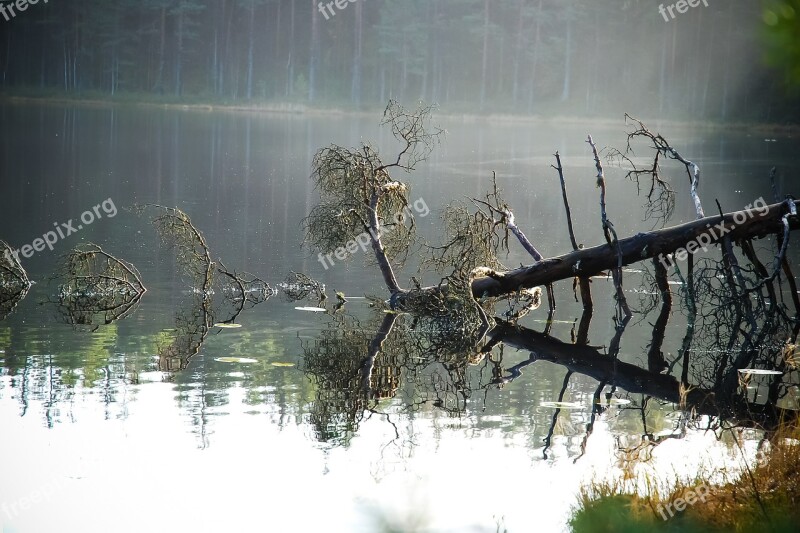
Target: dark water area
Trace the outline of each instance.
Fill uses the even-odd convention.
[[[617,472],[618,451],[642,441],[642,396],[609,385],[602,393],[607,408],[597,414],[592,407],[599,381],[544,357],[521,369],[522,374],[498,387],[492,368],[506,371],[532,356],[510,345],[463,369],[464,390],[437,389],[447,364],[434,363],[412,376],[403,369],[390,397],[332,415],[304,356],[304,348],[341,326],[330,314],[295,309],[305,305],[275,296],[238,316],[239,329],[214,328],[182,371],[164,372],[158,365],[158,347],[175,338],[175,314],[192,302],[193,287],[177,270],[173,251],[163,247],[149,222],[126,207],[151,203],[183,209],[204,235],[214,259],[278,285],[290,271],[305,273],[348,297],[347,309],[369,339],[383,318],[363,296],[387,297],[376,267],[360,251],[326,269],[303,243],[302,221],[319,198],[309,177],[314,152],[327,145],[355,146],[370,141],[384,154],[396,154],[396,143],[377,117],[313,116],[122,107],[102,108],[0,104],[0,237],[17,249],[72,220],[75,232],[21,261],[35,285],[0,326],[0,455],[6,459],[0,482],[0,522],[6,531],[239,531],[388,530],[388,526],[443,531],[555,531],[564,529],[581,483]],[[593,160],[585,138],[590,132],[600,147],[625,148],[625,124],[500,123],[449,119],[443,143],[412,174],[395,176],[410,184],[420,235],[435,243],[441,232],[441,208],[453,201],[486,194],[494,171],[520,226],[546,257],[571,250],[553,153],[562,156],[578,241],[590,246],[603,243]],[[699,191],[708,212],[738,210],[762,198],[772,204],[768,170],[777,165],[781,193],[800,192],[798,140],[746,131],[706,131],[650,124],[703,169]],[[49,299],[57,290],[50,280],[68,250],[88,241],[137,266],[148,290],[131,316],[89,332],[61,322]],[[679,438],[660,446],[652,464],[659,472],[691,473],[701,466],[740,468],[739,451],[727,440],[691,427]],[[652,229],[652,222],[643,220],[643,199],[621,169],[607,162],[608,213],[621,237]],[[612,283],[604,278],[594,280],[595,307],[587,345],[605,355],[614,336]],[[645,368],[657,311],[635,317],[621,338],[618,361]],[[559,305],[549,333],[569,346],[581,313],[568,281],[555,286]],[[652,400],[647,407],[647,432],[672,435],[682,415],[674,403]],[[695,218],[684,168],[664,163],[677,195],[673,224]],[[668,362],[676,361],[686,326],[685,315],[675,310],[667,327],[663,351]],[[625,272],[629,300],[638,307],[643,270],[634,264]],[[521,325],[540,334],[546,327],[546,305],[521,320]],[[416,272],[416,255],[398,277],[404,286],[412,275],[429,284],[440,281],[434,274]],[[506,266],[531,262],[513,242]],[[644,163],[651,155],[642,144],[634,157]],[[785,408],[795,407],[794,393],[780,400]],[[799,259],[795,248],[789,256],[796,273]],[[680,361],[670,373],[681,375]]]

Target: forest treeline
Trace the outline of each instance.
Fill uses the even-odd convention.
[[[326,8],[315,0],[74,0],[33,4],[7,21],[0,19],[0,86],[5,94],[64,93],[222,102],[291,102],[363,108],[383,105],[390,98],[436,102],[447,110],[546,114],[607,115],[628,111],[682,117],[783,122],[800,117],[800,99],[787,93],[783,76],[765,64],[765,20],[763,3],[755,0],[713,1],[666,21],[653,0],[345,0]]]

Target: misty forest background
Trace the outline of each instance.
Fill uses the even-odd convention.
[[[290,103],[362,109],[383,106],[391,96],[405,102],[422,99],[452,112],[500,112],[610,116],[627,111],[645,116],[784,123],[800,120],[800,99],[782,71],[772,69],[789,50],[775,31],[780,25],[765,19],[764,3],[757,0],[713,0],[667,22],[659,13],[657,0],[357,0],[326,20],[318,8],[318,0],[52,0],[34,5],[8,22],[0,20],[0,91],[6,95],[57,96],[239,104]]]

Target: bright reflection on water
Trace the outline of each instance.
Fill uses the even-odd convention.
[[[97,221],[23,263],[36,284],[10,317],[0,323],[0,454],[6,459],[0,483],[0,522],[6,531],[257,531],[374,530],[417,527],[442,531],[554,531],[564,529],[580,485],[594,478],[619,473],[618,449],[639,444],[643,432],[640,395],[607,385],[600,399],[617,403],[592,418],[592,404],[599,382],[579,370],[570,375],[562,400],[576,405],[552,415],[568,369],[563,363],[536,360],[501,388],[492,381],[531,355],[507,346],[477,364],[465,365],[462,389],[436,389],[448,375],[434,362],[412,379],[407,368],[383,368],[399,379],[378,404],[323,404],[329,397],[309,372],[303,354],[331,324],[331,315],[302,312],[277,296],[241,314],[239,329],[214,329],[183,372],[159,372],[157,348],[174,338],[174,316],[192,301],[191,288],[176,272],[172,252],[160,247],[151,226],[121,207],[146,202],[181,207],[204,233],[213,254],[238,271],[249,271],[275,285],[290,271],[304,272],[352,298],[345,309],[363,324],[359,333],[369,340],[381,320],[359,295],[386,296],[374,267],[362,265],[361,256],[327,270],[301,244],[300,222],[317,199],[308,176],[314,150],[331,143],[348,146],[372,139],[385,151],[394,147],[375,117],[352,119],[128,109],[0,106],[2,196],[0,202],[0,237],[18,248],[110,197],[121,210],[116,217]],[[483,194],[495,169],[520,225],[546,256],[570,250],[552,154],[558,149],[564,162],[578,240],[590,245],[602,242],[592,164],[584,139],[591,132],[599,145],[624,147],[624,123],[610,125],[497,124],[469,120],[444,123],[450,133],[432,159],[409,178],[412,199],[423,198],[433,212],[417,222],[429,240],[439,234],[438,210],[452,199]],[[91,332],[77,331],[58,321],[52,306],[39,305],[55,291],[47,282],[62,254],[81,241],[94,242],[138,267],[148,290],[134,315]],[[704,167],[701,193],[710,207],[716,197],[727,211],[741,208],[762,196],[771,199],[766,176],[773,163],[797,176],[790,138],[767,143],[757,134],[693,131],[665,125],[659,129]],[[690,429],[683,439],[671,439],[657,448],[652,468],[665,477],[690,474],[702,467],[739,467],[742,457],[730,440]],[[651,229],[641,223],[641,201],[620,170],[608,167],[609,213],[621,236]],[[602,357],[614,335],[610,281],[594,280],[596,309],[587,342]],[[631,323],[622,338],[619,361],[646,368],[656,311]],[[550,334],[570,346],[580,311],[567,281],[557,287],[559,307]],[[646,431],[661,436],[673,433],[680,415],[672,403],[649,400]],[[663,351],[668,362],[675,360],[687,323],[676,311],[667,327]],[[671,168],[679,199],[674,222],[693,218],[683,173]],[[542,333],[547,312],[544,306],[521,321],[526,328]],[[628,272],[625,283],[635,304],[641,273]],[[515,249],[505,264],[529,262]],[[254,359],[252,363],[218,361],[225,357]],[[796,183],[781,183],[785,192],[796,190]],[[400,279],[417,274],[411,267]]]

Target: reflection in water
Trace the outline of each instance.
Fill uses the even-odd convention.
[[[131,209],[140,216],[152,212],[150,220],[164,246],[175,250],[178,271],[190,281],[192,290],[189,299],[181,304],[175,315],[175,334],[168,343],[162,343],[158,345],[159,371],[172,372],[185,369],[193,356],[197,354],[210,331],[215,326],[222,327],[234,324],[241,312],[266,301],[275,291],[263,280],[246,273],[239,274],[227,268],[221,260],[212,261],[209,247],[203,234],[193,225],[189,216],[180,209],[154,205],[135,206]]]
[[[693,281],[680,288],[681,312],[697,314],[697,320],[690,320],[677,357],[669,362],[662,350],[672,299],[668,289],[654,326],[645,368],[619,360],[620,347],[628,321],[620,322],[605,349],[589,346],[584,332],[565,343],[546,332],[541,333],[498,318],[482,343],[465,345],[466,337],[456,322],[417,316],[390,312],[381,318],[378,308],[366,324],[344,315],[335,315],[317,339],[303,344],[306,372],[318,387],[312,417],[318,440],[347,445],[365,414],[380,412],[383,399],[392,398],[402,389],[405,411],[413,412],[427,405],[460,417],[476,393],[481,393],[485,404],[489,388],[502,388],[521,377],[525,368],[544,361],[559,365],[567,370],[544,445],[545,458],[556,428],[570,378],[579,373],[598,382],[592,397],[591,412],[576,460],[584,454],[597,417],[612,405],[640,411],[643,441],[652,447],[667,438],[683,437],[689,428],[710,427],[723,431],[738,427],[758,427],[772,432],[792,412],[780,402],[797,386],[797,368],[794,358],[796,321],[782,304],[754,295],[745,302],[728,287],[723,262],[704,260],[694,267]],[[674,403],[682,413],[669,437],[653,435],[648,417],[654,402]],[[528,359],[510,366],[504,363],[504,346],[531,353]],[[758,372],[758,387],[749,387],[740,370],[752,367],[773,372]],[[581,319],[581,330],[588,331],[588,315]],[[771,289],[780,293],[779,283]]]
[[[282,283],[278,284],[278,288],[282,293],[286,301],[293,302],[309,299],[314,299],[321,305],[327,298],[325,290],[325,285],[302,273],[290,272]]]
[[[645,405],[652,398],[677,404],[684,413],[678,435],[703,420],[722,429],[738,426],[774,428],[785,412],[778,404],[797,384],[783,356],[795,344],[800,324],[800,304],[786,255],[791,223],[797,224],[796,202],[791,198],[771,206],[754,204],[736,213],[707,219],[698,194],[699,166],[683,157],[659,135],[655,135],[634,119],[639,128],[628,134],[628,152],[632,137],[647,137],[656,153],[652,168],[637,168],[627,156],[617,153],[632,169],[626,176],[636,181],[647,176],[651,181],[647,214],[664,224],[675,209],[674,192],[660,173],[659,156],[680,162],[687,173],[697,222],[620,240],[606,213],[605,173],[596,146],[589,135],[600,191],[601,228],[607,244],[545,259],[515,223],[514,213],[499,193],[495,178],[485,200],[472,198],[477,211],[451,207],[443,216],[448,234],[441,246],[433,247],[427,266],[444,267],[440,284],[423,289],[413,277],[410,291],[401,288],[378,231],[386,217],[378,212],[382,191],[394,191],[400,197],[388,199],[404,205],[405,184],[388,181],[387,166],[361,160],[373,153],[365,146],[364,155],[335,147],[320,151],[314,161],[314,180],[321,191],[319,204],[311,211],[306,236],[319,251],[339,244],[362,228],[368,230],[376,260],[391,297],[389,311],[368,341],[361,325],[342,320],[320,342],[305,345],[308,372],[318,385],[314,420],[318,438],[348,443],[364,413],[376,410],[380,395],[373,394],[372,374],[383,352],[401,371],[407,409],[414,410],[429,402],[433,407],[460,416],[476,392],[483,392],[485,406],[489,387],[507,384],[520,376],[522,367],[543,360],[568,368],[556,405],[560,406],[573,374],[582,374],[598,381],[592,397],[591,412],[576,460],[585,454],[605,393],[613,397],[618,388],[643,397],[630,408],[641,408],[644,435],[648,435]],[[505,313],[514,323],[488,319],[496,304],[540,283],[547,286],[551,319],[556,308],[553,282],[596,275],[609,268],[615,290],[614,332],[603,355],[587,344],[592,302],[584,298],[584,312],[574,344],[565,344],[550,336],[549,327],[543,335],[515,326],[529,304],[521,301],[523,311]],[[622,283],[623,266],[652,259],[658,262],[639,292],[652,296],[639,313],[641,320],[662,301],[648,352],[647,368],[619,361],[622,338],[633,317]],[[686,318],[686,329],[676,358],[669,362],[661,349],[673,304],[668,267],[680,285],[680,311]],[[534,262],[513,271],[498,270],[497,254],[507,248],[511,232]],[[501,344],[532,352],[529,361],[512,366],[510,375],[502,376],[502,357],[486,356]],[[751,397],[740,378],[742,369],[770,370],[765,398]],[[752,241],[770,234],[777,235],[771,275],[759,258]],[[785,274],[795,307],[794,313],[776,296],[785,294],[781,272]],[[694,257],[695,251],[715,244],[721,257]],[[376,190],[352,199],[354,185],[363,181]],[[557,409],[545,441],[545,459],[559,418]],[[671,254],[687,259],[685,271]],[[742,261],[734,252],[733,243],[742,248]],[[720,233],[708,234],[712,220]],[[409,241],[394,244],[408,251]],[[370,211],[360,216],[353,206]],[[470,363],[478,365],[478,372],[470,372]]]
[[[277,292],[267,282],[247,272],[239,273],[229,270],[219,259],[216,264],[216,269],[219,279],[215,281],[218,288],[212,292],[216,294],[223,293],[223,299],[217,303],[215,314],[217,319],[214,325],[219,327],[234,326],[236,320],[242,312],[266,301]]]
[[[158,345],[159,362],[158,367],[161,372],[175,372],[187,368],[190,359],[198,353],[214,321],[210,298],[202,293],[196,292],[191,295],[189,300],[183,304],[179,310],[175,312],[174,335],[169,343]]]
[[[363,329],[358,321],[346,315],[335,315],[328,325],[312,343],[303,343],[305,371],[314,379],[316,387],[315,401],[311,410],[310,420],[319,441],[345,445],[358,430],[358,425],[364,415],[365,410],[370,408],[374,401],[370,394],[374,386],[370,382],[374,368],[382,340],[378,340],[392,330],[397,315],[387,313],[373,341],[369,326]],[[378,392],[387,397],[391,397],[395,391],[389,390]]]
[[[401,314],[378,307],[365,324],[346,314],[336,314],[315,341],[303,343],[305,370],[317,387],[312,419],[318,439],[346,444],[356,431],[364,413],[376,413],[381,401],[395,398],[405,381],[404,401],[409,411],[423,409],[427,404],[455,415],[463,413],[473,392],[487,388],[488,382],[479,378],[477,383],[469,383],[468,366],[479,365],[493,369],[489,376],[494,375],[496,363],[484,357],[481,344],[474,344],[484,336],[468,330],[475,324],[450,314],[446,317]]]
[[[66,433],[87,434],[98,444],[114,422],[92,425],[92,417],[125,420],[132,443],[156,424],[169,423],[172,434],[156,432],[159,445],[185,451],[193,445],[181,422],[190,423],[215,446],[183,463],[165,457],[163,468],[176,483],[217,474],[205,459],[216,451],[231,455],[254,432],[269,429],[270,453],[250,455],[252,468],[298,454],[308,471],[293,470],[285,478],[306,486],[333,486],[349,499],[352,493],[335,481],[344,469],[359,484],[363,472],[413,469],[421,463],[382,461],[380,433],[396,435],[385,419],[396,424],[409,457],[469,443],[519,458],[517,473],[527,476],[532,462],[543,476],[568,477],[562,457],[578,458],[584,441],[586,453],[577,466],[586,466],[603,446],[603,438],[650,449],[667,438],[689,436],[679,447],[677,465],[694,450],[691,427],[725,427],[762,421],[767,426],[795,403],[792,321],[794,291],[770,283],[753,292],[738,291],[742,320],[737,330],[736,306],[721,308],[718,334],[714,300],[730,292],[726,270],[716,274],[697,261],[691,275],[681,262],[684,285],[672,270],[663,287],[673,288],[671,308],[662,300],[638,312],[622,334],[617,358],[600,345],[608,345],[618,331],[599,315],[582,315],[569,290],[560,291],[557,320],[548,321],[541,310],[510,324],[499,319],[520,318],[498,306],[496,325],[481,341],[459,334],[458,325],[407,314],[387,315],[377,306],[368,318],[357,295],[376,286],[371,272],[341,265],[325,272],[298,247],[300,221],[315,199],[307,172],[315,147],[334,141],[348,146],[370,131],[369,120],[342,129],[340,120],[219,114],[195,115],[116,109],[118,120],[110,122],[108,111],[71,108],[9,113],[0,126],[8,135],[7,153],[23,153],[23,145],[40,146],[54,157],[29,160],[25,169],[4,165],[10,183],[32,181],[31,190],[53,191],[42,203],[0,197],[2,226],[10,242],[28,242],[27,222],[68,219],[97,188],[123,203],[148,202],[193,206],[192,218],[227,265],[269,274],[300,271],[347,295],[349,303],[333,315],[301,313],[274,298],[250,314],[242,292],[261,300],[267,289],[248,292],[216,270],[209,292],[181,292],[194,277],[161,266],[162,254],[146,245],[118,250],[109,243],[134,243],[136,226],[120,223],[88,229],[91,239],[140,267],[149,290],[135,316],[78,336],[68,327],[51,324],[28,296],[0,327],[0,404],[15,427],[75,422],[70,431],[31,432],[61,447]],[[496,166],[511,197],[521,226],[548,253],[570,248],[566,236],[549,231],[564,222],[557,177],[548,173],[551,148],[533,154],[531,147],[557,145],[569,178],[584,154],[582,142],[564,129],[512,126],[477,128],[478,146],[472,126],[457,124],[444,153],[436,153],[420,178],[413,177],[414,191],[431,204],[458,191],[479,198]],[[722,204],[739,206],[762,193],[742,176],[757,175],[764,160],[790,162],[789,143],[756,144],[730,135],[722,163],[703,136],[690,132],[688,153],[703,153],[706,186],[718,188]],[[578,238],[591,242],[596,208],[593,180],[577,180],[569,183]],[[321,476],[322,467],[311,454],[318,449],[312,439],[351,448],[330,452],[330,477]],[[433,481],[452,481],[443,465],[462,460],[452,453],[424,465]],[[641,228],[640,213],[612,207],[619,228],[629,234]],[[783,376],[755,375],[742,384],[732,368],[751,358],[748,367],[786,372]],[[752,242],[769,277],[773,272],[775,247],[766,239]],[[611,308],[604,280],[594,279],[595,310]],[[33,276],[52,269],[46,252],[25,266]],[[745,249],[733,244],[743,275],[755,277]],[[633,205],[636,195],[619,185],[612,200],[623,206]],[[692,326],[686,287],[691,278],[698,312]],[[218,363],[217,355],[258,359],[252,364]],[[432,216],[418,227],[434,243]],[[219,330],[213,325],[227,320],[243,324],[241,329]],[[436,350],[446,336],[462,343],[458,348]],[[563,482],[555,498],[561,500],[577,483]],[[88,182],[87,176],[108,174],[122,179]],[[658,293],[656,272],[642,290]],[[753,329],[744,300],[749,299],[758,330]],[[170,384],[153,383],[164,379],[157,369],[170,370]],[[509,265],[530,260],[512,252]],[[292,493],[278,480],[274,491]],[[780,268],[783,284],[795,281]],[[689,217],[678,201],[677,217]],[[530,195],[531,178],[537,178],[535,195]],[[164,478],[154,474],[147,482],[161,483]],[[23,468],[35,472],[39,465],[29,462]],[[256,278],[230,271],[247,282]],[[546,443],[548,462],[540,461]],[[74,462],[77,453],[60,456]],[[531,223],[547,221],[544,230]],[[734,386],[727,398],[726,380]],[[511,491],[494,491],[505,499]]]
[[[124,318],[133,313],[146,290],[142,283],[140,274],[135,266],[111,255],[95,244],[87,244],[71,251],[65,258],[55,278],[59,283],[54,303],[62,321],[76,328],[88,328],[94,331],[101,325],[106,325]]]
[[[0,320],[3,320],[13,312],[17,305],[26,295],[31,286],[27,273],[20,263],[18,259],[12,252],[12,248],[4,241],[0,239]]]

